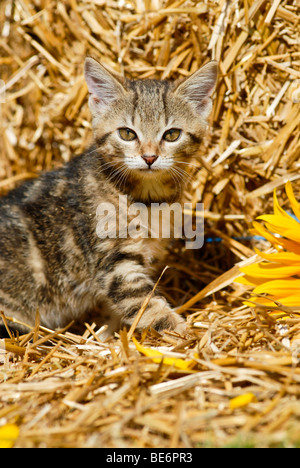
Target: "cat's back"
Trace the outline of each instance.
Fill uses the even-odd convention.
[[[20,186],[14,189],[4,196],[0,198],[0,255],[1,259],[8,257],[14,252],[16,258],[26,242],[26,217],[23,210],[24,207],[28,198],[28,193],[32,191],[35,184],[35,179],[27,181]]]
[[[22,220],[26,220],[30,223],[35,219],[46,217],[50,218],[53,213],[59,209],[63,209],[67,200],[70,200],[70,208],[72,205],[72,199],[80,197],[80,187],[78,183],[80,176],[80,156],[74,158],[71,162],[60,168],[44,172],[36,178],[28,180],[9,192],[0,199],[0,228],[8,228],[11,223],[14,225]]]
[[[17,265],[21,268],[29,263],[28,259],[36,257],[37,251],[48,262],[57,257],[63,236],[63,232],[72,221],[74,226],[75,218],[80,216],[80,191],[78,187],[78,177],[76,177],[78,163],[75,159],[71,164],[56,170],[42,173],[39,177],[25,182],[0,199],[0,260],[2,273],[7,269]],[[9,258],[10,264],[5,263]]]

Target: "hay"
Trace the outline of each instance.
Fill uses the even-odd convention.
[[[207,242],[200,252],[183,251],[179,244],[170,251],[167,269],[160,282],[166,296],[181,313],[188,313],[193,334],[182,339],[169,332],[163,336],[151,331],[139,338],[145,348],[156,347],[170,357],[195,361],[193,368],[185,369],[156,362],[138,352],[124,331],[107,343],[101,343],[101,333],[88,323],[82,335],[69,330],[53,331],[37,326],[29,334],[0,341],[0,425],[16,424],[20,429],[16,447],[187,447],[232,445],[275,446],[299,445],[300,415],[299,318],[291,313],[286,320],[275,320],[265,308],[251,309],[243,304],[244,288],[231,282],[238,273],[237,262],[252,262],[254,240],[246,240],[252,220],[258,215],[272,210],[272,190],[276,188],[281,205],[285,208],[286,198],[282,189],[286,180],[292,180],[295,194],[299,188],[300,97],[299,4],[296,0],[256,0],[205,2],[178,0],[117,1],[87,0],[3,0],[0,4],[0,77],[6,84],[5,96],[1,95],[0,134],[0,192],[4,194],[23,180],[35,176],[42,170],[57,167],[87,146],[91,138],[90,116],[87,106],[87,89],[82,76],[84,57],[89,53],[110,67],[133,78],[176,78],[186,76],[212,57],[220,62],[220,77],[211,118],[212,129],[206,136],[193,170],[194,183],[186,195],[191,202],[202,201],[205,205],[207,237],[222,238],[223,242]]]

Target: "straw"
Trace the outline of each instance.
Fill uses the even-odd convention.
[[[140,335],[136,331],[137,320],[128,334],[123,330],[104,343],[95,324],[87,323],[80,332],[72,327],[61,330],[50,330],[42,327],[37,314],[35,326],[28,334],[17,336],[12,331],[12,317],[6,317],[4,323],[11,337],[0,341],[0,424],[4,430],[18,427],[13,443],[17,447],[115,447],[183,448],[217,446],[293,447],[299,445],[300,344],[300,318],[291,308],[285,317],[270,315],[268,307],[251,308],[243,304],[247,294],[245,287],[233,282],[241,266],[255,261],[254,246],[266,251],[269,246],[266,241],[249,237],[249,229],[256,216],[272,212],[272,191],[276,187],[279,203],[284,209],[288,206],[284,188],[285,182],[291,179],[295,195],[299,200],[300,113],[299,109],[300,69],[300,6],[296,0],[195,1],[191,0],[107,0],[1,0],[0,5],[0,78],[6,85],[0,96],[0,195],[43,171],[59,167],[90,144],[92,136],[87,89],[83,77],[84,57],[89,54],[110,68],[131,78],[182,79],[213,58],[219,62],[219,78],[208,130],[190,168],[193,183],[186,190],[185,199],[195,206],[198,201],[204,203],[206,241],[200,251],[186,250],[181,241],[170,244],[168,259],[158,266],[155,281],[168,264],[159,282],[160,290],[174,308],[186,318],[189,326],[187,334],[180,337],[171,331],[162,334],[150,329]],[[164,357],[152,360],[153,350]],[[146,299],[137,321],[148,304]],[[181,366],[182,360],[194,366]]]

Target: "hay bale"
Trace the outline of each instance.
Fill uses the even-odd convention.
[[[87,89],[82,75],[84,58],[88,53],[127,77],[174,79],[189,75],[212,57],[220,63],[220,75],[211,120],[211,127],[194,162],[192,187],[186,195],[188,200],[205,202],[207,236],[223,238],[223,243],[207,243],[198,255],[175,248],[170,252],[169,265],[177,268],[168,270],[162,280],[166,296],[184,312],[189,311],[195,337],[181,342],[171,333],[164,336],[152,333],[142,338],[146,347],[155,346],[182,359],[194,359],[196,365],[189,371],[157,363],[139,354],[125,332],[108,343],[102,343],[96,330],[89,323],[83,336],[61,330],[54,332],[38,326],[27,335],[17,338],[13,337],[0,344],[6,351],[0,357],[0,421],[21,426],[16,446],[79,447],[184,447],[238,443],[239,433],[256,446],[291,445],[299,443],[299,370],[296,344],[300,325],[298,318],[292,317],[280,324],[263,309],[254,311],[242,304],[244,289],[230,283],[237,273],[236,262],[252,256],[253,241],[243,241],[255,216],[272,209],[272,190],[277,187],[280,204],[285,207],[286,198],[281,190],[287,178],[291,180],[296,194],[299,188],[300,108],[299,2],[292,0],[205,1],[115,0],[3,0],[0,4],[0,79],[6,83],[5,99],[1,94],[0,133],[0,194],[44,170],[57,167],[85,148],[91,140],[90,116],[87,106]],[[242,400],[246,406],[231,400],[243,393],[256,395]]]

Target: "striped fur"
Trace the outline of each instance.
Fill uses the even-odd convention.
[[[118,213],[119,194],[128,195],[128,202],[137,201],[147,203],[180,201],[185,181],[185,165],[196,152],[206,127],[206,107],[216,78],[216,66],[213,62],[179,85],[156,80],[128,81],[112,74],[90,57],[86,63],[85,74],[90,93],[89,103],[93,119],[94,143],[85,153],[74,158],[61,169],[44,173],[37,179],[26,182],[3,198],[0,204],[0,308],[8,316],[32,327],[38,309],[43,325],[53,328],[63,326],[72,320],[83,320],[87,316],[102,309],[106,320],[113,323],[110,332],[122,324],[130,326],[146,296],[154,287],[151,271],[153,262],[164,255],[164,243],[158,239],[100,239],[96,234],[96,212],[98,204],[104,201],[114,204]],[[158,330],[169,329],[184,331],[184,321],[173,311],[164,298],[157,293],[151,300],[139,324],[140,328],[152,326]],[[167,143],[162,137],[165,131],[173,127],[182,129],[182,134],[178,142]],[[136,131],[137,139],[132,142],[122,140],[118,132],[123,126]],[[144,155],[158,155],[151,169],[145,164]],[[203,84],[203,91],[196,92],[197,85]],[[27,328],[18,324],[21,329]]]

